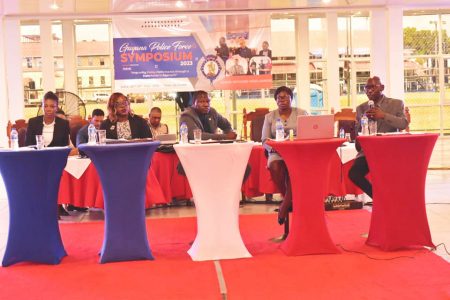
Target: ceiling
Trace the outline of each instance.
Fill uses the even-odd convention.
[[[371,7],[380,7],[392,5],[405,7],[407,9],[426,9],[430,8],[434,9],[443,8],[450,9],[450,0],[409,0],[329,0],[330,3],[325,3],[321,0],[15,0],[0,0],[3,5],[3,14],[19,16],[22,15],[41,15],[100,14],[146,13],[210,12],[223,13],[236,11],[259,12],[257,11],[279,12],[308,11],[332,9],[335,10],[358,9],[368,9]],[[58,9],[51,9],[50,5],[57,3]]]

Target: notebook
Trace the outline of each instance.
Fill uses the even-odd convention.
[[[155,140],[159,140],[160,141],[162,145],[173,144],[177,143],[177,135],[175,134],[160,134],[156,136]]]
[[[334,115],[313,115],[309,116],[302,115],[297,117],[297,139],[301,140],[312,139],[317,139],[334,138]]]

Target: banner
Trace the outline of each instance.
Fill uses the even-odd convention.
[[[232,90],[272,88],[271,64],[271,51],[269,47],[270,25],[270,17],[244,16],[206,16],[128,17],[117,17],[113,18],[114,77],[116,90],[126,93],[136,93],[203,90],[224,89]]]

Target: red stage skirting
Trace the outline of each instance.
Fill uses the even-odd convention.
[[[279,192],[274,183],[271,179],[270,174],[267,168],[267,158],[265,157],[264,150],[262,146],[253,147],[249,161],[251,168],[251,172],[249,177],[242,187],[242,191],[246,197],[256,197],[261,196],[264,194],[274,194]],[[352,194],[357,195],[362,194],[362,191],[352,183],[348,177],[348,172],[353,164],[353,160],[346,163],[342,164],[337,151],[330,163],[330,169],[328,195],[337,196],[344,196],[347,194]]]
[[[273,243],[268,239],[282,235],[283,227],[276,224],[276,214],[240,216],[240,227],[244,242],[253,256],[252,258],[220,261],[229,299],[450,299],[450,264],[428,250],[417,250],[386,252],[366,245],[361,235],[369,231],[370,213],[364,210],[326,212],[326,218],[333,241],[347,249],[363,252],[371,257],[385,260],[375,260],[361,254],[346,252],[336,255],[285,256],[279,248],[279,244]],[[213,261],[193,262],[186,253],[196,233],[196,218],[179,218],[175,219],[147,219],[148,237],[156,260],[98,264],[98,254],[103,238],[103,222],[60,224],[62,239],[68,254],[59,265],[43,265],[24,263],[0,269],[0,299],[214,299],[222,299]],[[396,260],[391,258],[405,256]]]
[[[146,205],[147,208],[157,204],[164,204],[171,203],[172,199],[192,199],[192,193],[187,178],[178,174],[176,168],[179,160],[175,153],[161,153],[157,152],[154,156],[147,176]],[[103,197],[101,185],[94,165],[90,164],[84,174],[78,179],[64,171],[61,181],[58,200],[60,204],[70,204],[82,207],[88,207],[103,208]],[[249,159],[249,163],[251,168],[251,172],[249,177],[242,187],[242,191],[246,197],[257,197],[266,194],[275,194],[279,192],[271,179],[270,174],[266,167],[267,163],[267,159],[262,146],[254,146]],[[330,165],[329,188],[329,195],[339,196],[343,196],[347,194],[362,194],[361,190],[354,185],[348,178],[348,171],[352,165],[353,161],[342,164],[337,152],[333,157]]]
[[[189,199],[193,197],[186,177],[178,174],[176,168],[179,160],[175,153],[160,153],[158,152],[153,155],[152,163],[147,176],[146,197],[146,207],[150,207],[155,204],[159,204],[170,203],[173,198],[178,199]],[[95,166],[91,163],[81,177],[77,179],[64,170],[60,185],[58,200],[59,204],[70,204],[82,207],[88,207],[103,208],[103,194],[101,184]]]

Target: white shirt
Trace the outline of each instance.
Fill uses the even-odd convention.
[[[43,123],[43,127],[42,134],[44,138],[44,144],[46,147],[52,142],[53,138],[54,128],[55,124],[55,120],[53,120],[53,122],[49,124],[46,124],[44,120]]]

